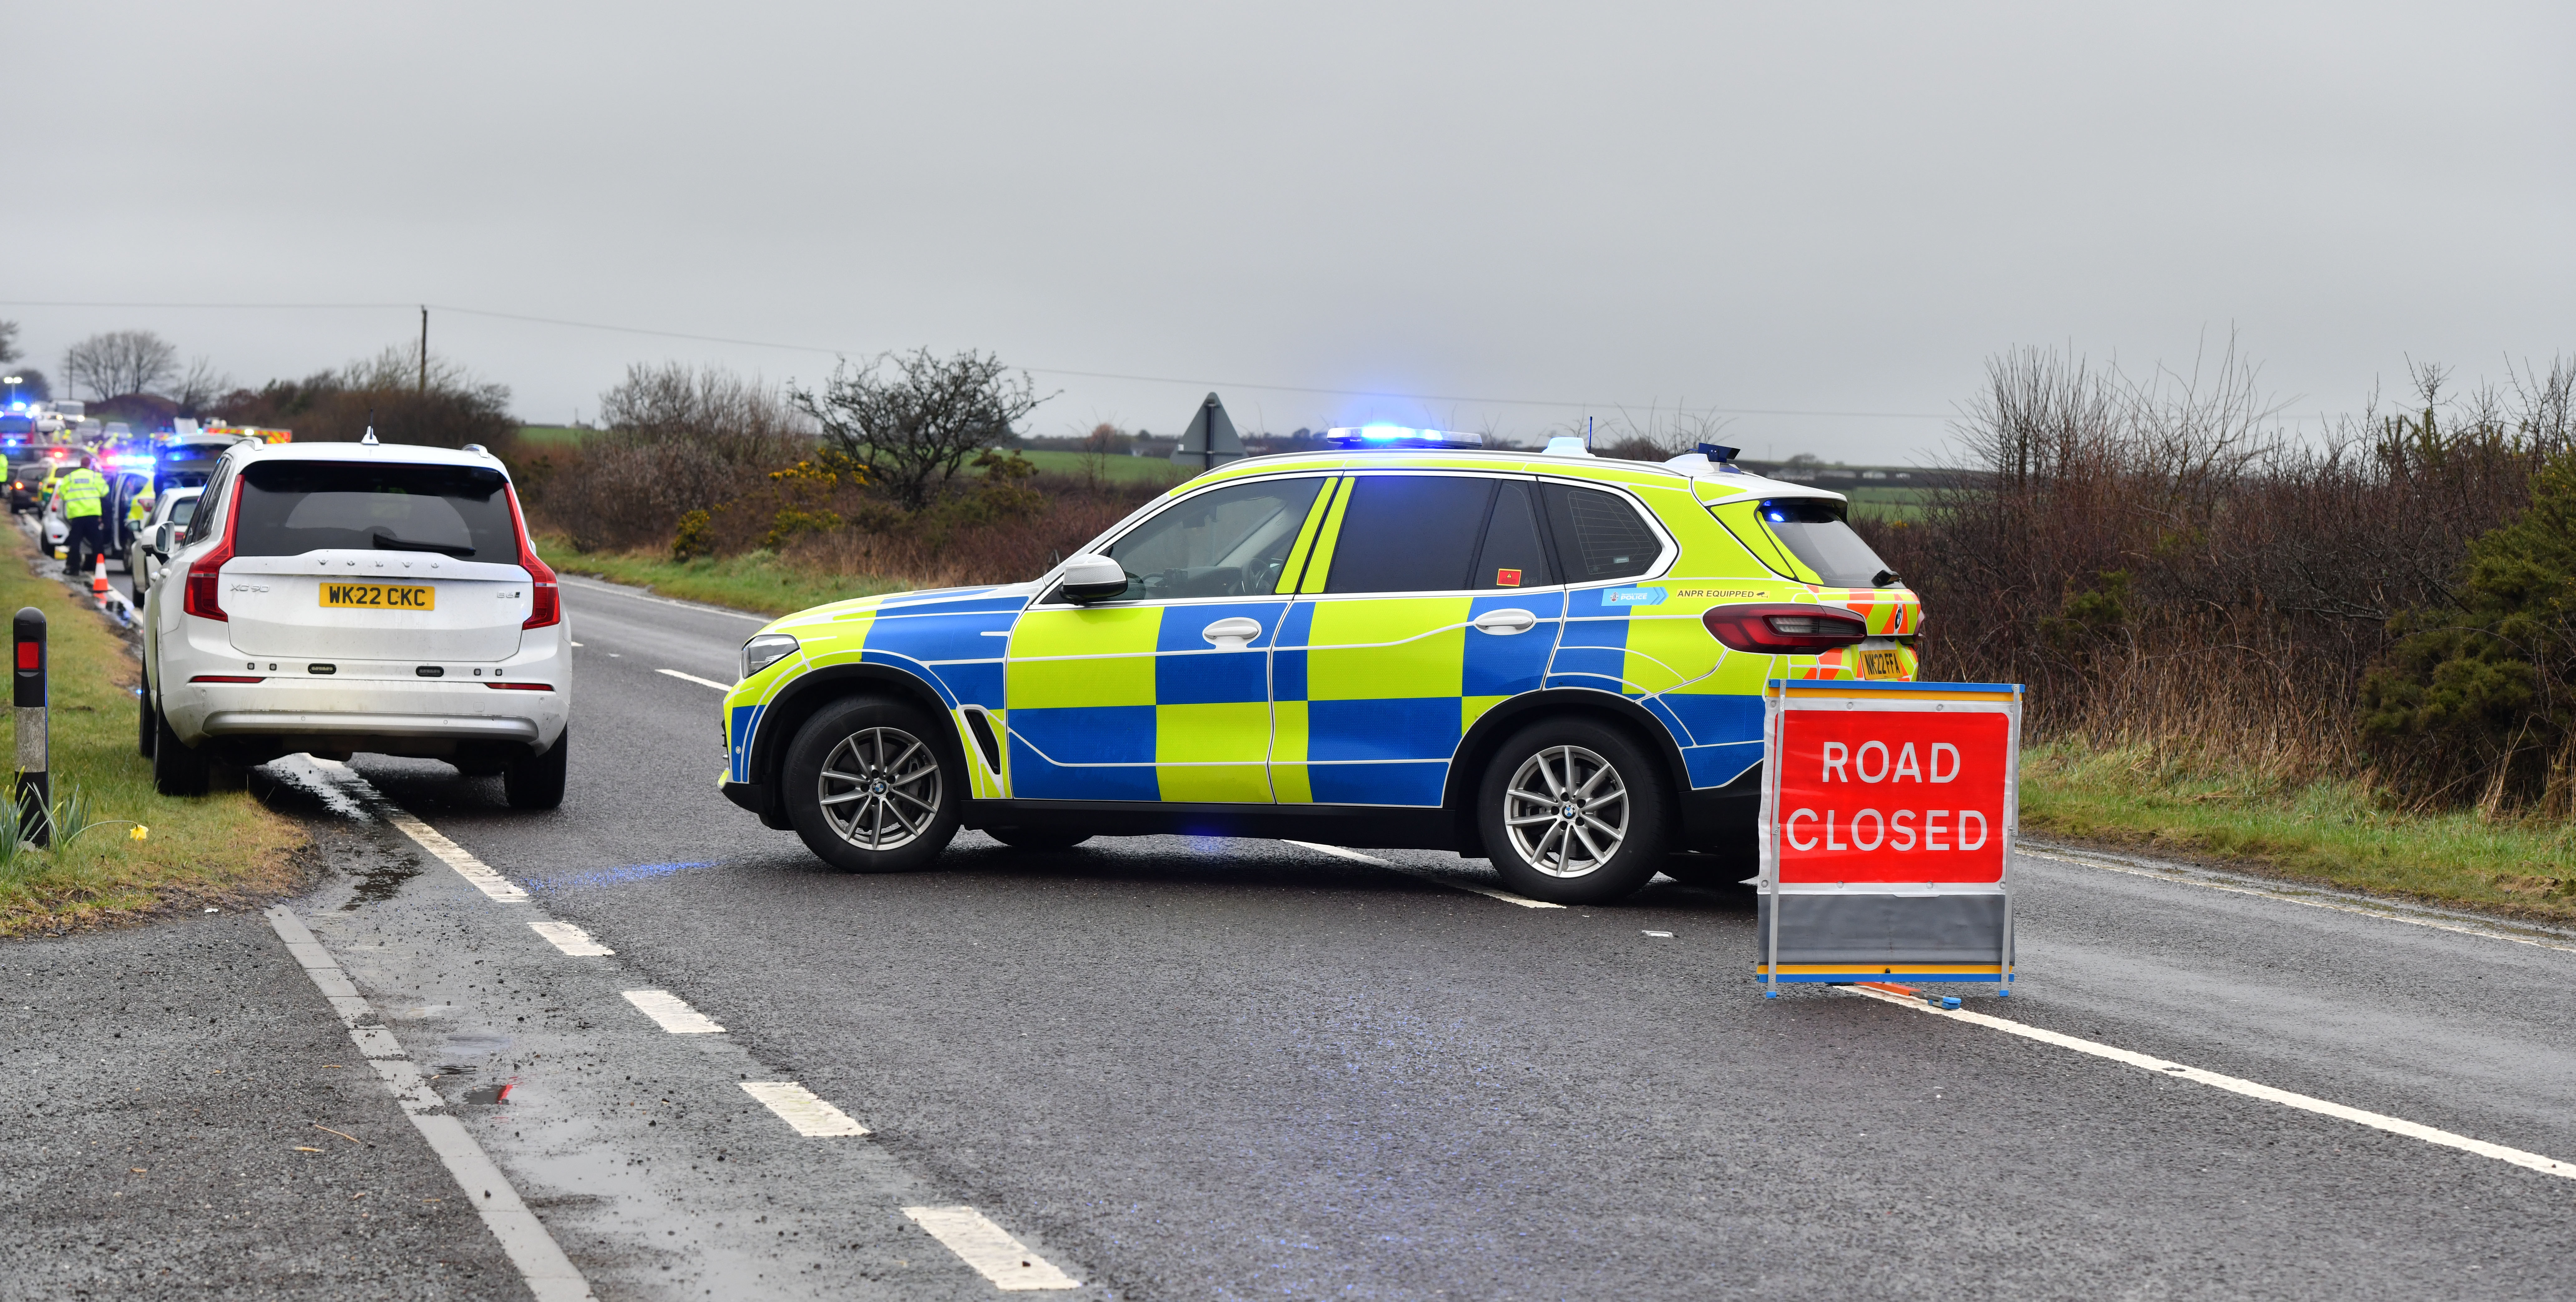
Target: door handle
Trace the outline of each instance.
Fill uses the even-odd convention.
[[[1537,624],[1537,617],[1526,609],[1508,608],[1485,612],[1471,620],[1471,626],[1481,631],[1495,635],[1512,635],[1527,631]]]
[[[1264,626],[1258,621],[1241,616],[1217,621],[1206,626],[1202,631],[1202,638],[1220,650],[1245,650],[1251,641],[1263,634]]]

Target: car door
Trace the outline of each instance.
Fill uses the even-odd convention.
[[[1458,744],[1480,715],[1511,696],[1541,687],[1563,614],[1564,592],[1545,541],[1532,479],[1498,474],[1380,472],[1355,475],[1336,498],[1274,652],[1273,786],[1281,803],[1438,806]]]
[[[1075,605],[1053,590],[1043,593],[1014,624],[1005,657],[1006,782],[1012,799],[1269,803],[1270,665],[1274,636],[1296,589],[1293,561],[1315,536],[1327,475],[1311,474],[1227,483],[1182,497],[1127,530],[1103,550],[1130,573],[1129,590],[1115,599]]]

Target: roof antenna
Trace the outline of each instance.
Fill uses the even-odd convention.
[[[375,446],[379,442],[373,428],[373,411],[372,406],[369,410],[367,427],[360,441],[362,445]]]

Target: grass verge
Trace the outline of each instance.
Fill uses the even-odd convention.
[[[538,537],[538,554],[559,572],[591,576],[650,589],[661,595],[760,613],[786,614],[831,602],[905,589],[905,584],[863,576],[829,574],[797,567],[768,552],[678,561],[648,553],[579,552],[561,537]]]
[[[2384,809],[2358,781],[2286,783],[2247,773],[2211,772],[2157,756],[2144,747],[2102,751],[2060,742],[2028,749],[2023,756],[2021,826],[2030,834],[2173,855],[2219,860],[2276,875],[2431,903],[2546,921],[2576,922],[2576,826],[2550,821],[2481,817],[2473,811],[2420,813]]]
[[[58,581],[29,573],[34,544],[14,526],[5,529],[6,557],[0,557],[0,610],[34,606],[47,615],[51,700],[50,775],[58,800],[78,790],[92,828],[45,851],[23,850],[0,869],[0,936],[44,934],[135,919],[183,904],[249,901],[291,890],[300,876],[292,856],[309,841],[297,823],[262,806],[242,789],[222,790],[201,799],[163,798],[152,787],[149,761],[137,753],[137,706],[131,690],[140,681],[140,666],[99,613]],[[149,828],[145,839],[133,839],[131,823]]]

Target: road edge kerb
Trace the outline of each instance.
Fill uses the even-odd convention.
[[[593,1295],[588,1282],[459,1119],[438,1110],[445,1106],[398,1041],[324,947],[288,906],[281,904],[263,910],[274,931],[337,1014],[355,1044],[454,1179],[538,1302],[591,1302]]]

